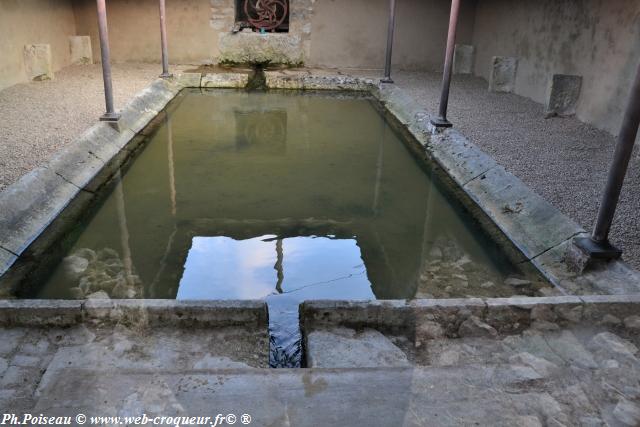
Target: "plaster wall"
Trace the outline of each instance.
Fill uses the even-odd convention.
[[[159,62],[161,58],[158,0],[108,0],[107,9],[111,56],[113,62]],[[211,0],[173,0],[166,2],[167,14],[166,13],[169,55],[171,63],[197,63],[210,62],[217,53],[218,31],[211,26]],[[96,2],[92,0],[73,0],[78,35],[91,35],[94,61],[100,61],[100,53],[97,21]]]
[[[316,0],[312,17],[311,50],[309,65],[342,68],[360,68],[379,69],[384,67],[389,8],[389,0]],[[402,69],[440,70],[443,63],[451,3],[447,0],[398,0],[397,5],[393,60],[395,67]],[[472,38],[476,4],[476,0],[462,0],[462,4],[457,41],[461,43],[470,43]]]
[[[640,58],[640,3],[636,0],[542,0],[536,1],[490,0],[479,0],[474,28],[473,43],[476,47],[475,74],[488,79],[492,56],[515,56],[519,58],[515,92],[541,103],[545,102],[550,79],[554,73],[583,75],[582,91],[577,108],[577,117],[582,120],[617,135],[629,96],[629,92]]]
[[[71,0],[0,0],[0,90],[18,83],[27,82],[27,77],[24,64],[23,52],[25,44],[50,44],[54,72],[70,64],[70,51],[68,37],[76,34],[75,23]]]

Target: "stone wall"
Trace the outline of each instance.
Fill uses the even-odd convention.
[[[232,61],[257,55],[253,48],[257,45],[264,45],[259,51],[275,51],[278,57],[285,56],[290,63],[301,62],[313,66],[377,69],[383,68],[388,16],[388,0],[290,0],[290,33],[258,35],[247,33],[232,34],[235,21],[235,0],[176,0],[167,2],[167,18],[170,60],[177,63],[209,63],[224,60]],[[394,60],[396,67],[407,69],[422,69],[439,70],[442,65],[447,29],[450,1],[446,0],[398,0],[398,16]],[[111,0],[107,3],[113,62],[137,61],[155,62],[160,60],[157,0]],[[94,59],[99,61],[95,0],[74,0],[78,34],[92,35]],[[472,39],[476,0],[463,0],[459,38],[460,43],[469,43]]]
[[[583,75],[582,92],[577,105],[578,118],[614,134],[618,132],[629,94],[630,86],[640,58],[640,2],[633,0],[545,0],[535,1],[479,0],[477,10],[473,40],[476,50],[475,74],[488,79],[493,56],[513,56],[519,58],[515,89],[515,93],[528,97],[537,102],[545,103],[550,82],[553,74]]]
[[[54,72],[70,64],[70,51],[68,37],[76,34],[73,10],[71,0],[59,0],[55,1],[39,0],[0,0],[0,90],[15,84],[28,81],[26,68],[25,70],[24,51],[25,45],[44,44],[50,44],[52,67]]]
[[[158,0],[108,0],[107,7],[111,53],[113,62],[160,62],[161,55]],[[172,63],[195,63],[210,62],[217,54],[217,38],[218,30],[214,29],[211,18],[213,2],[219,3],[215,0],[171,0],[166,2],[169,57]],[[78,35],[91,35],[94,62],[100,61],[100,54],[95,0],[73,0]]]
[[[385,53],[388,20],[389,0],[316,0],[313,7],[310,65],[341,68],[358,68],[383,69]],[[399,69],[436,71],[442,69],[451,2],[447,0],[397,0],[396,36],[394,41],[393,64]],[[473,33],[476,0],[462,0],[458,39],[458,43],[470,44]]]

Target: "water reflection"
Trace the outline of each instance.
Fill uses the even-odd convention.
[[[354,239],[340,239],[312,236],[306,237],[279,238],[273,234],[260,237],[242,240],[222,236],[212,237],[194,237],[187,258],[177,294],[177,299],[261,299],[271,295],[287,294],[293,300],[336,298],[337,294],[346,299],[375,299],[361,256],[360,250]]]

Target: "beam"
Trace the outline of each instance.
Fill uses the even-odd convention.
[[[385,69],[385,74],[383,79],[381,79],[381,83],[394,83],[391,77],[392,55],[393,45],[395,28],[396,0],[389,0],[389,4],[390,8],[389,15],[388,31],[387,40],[386,52]]]
[[[162,63],[163,71],[160,77],[163,78],[169,78],[173,76],[169,72],[168,47],[167,37],[166,22],[166,5],[165,0],[159,0],[160,26],[161,37],[162,59]]]
[[[120,114],[116,113],[114,107],[113,95],[112,78],[110,60],[110,53],[108,31],[107,18],[105,0],[97,0],[97,8],[100,44],[104,86],[106,113],[100,117],[100,121],[112,122],[116,122],[120,119]]]
[[[430,122],[437,128],[446,128],[453,126],[447,119],[447,113],[449,96],[453,65],[453,60],[455,48],[456,33],[460,6],[460,0],[452,0],[446,50],[442,86],[438,117]]]

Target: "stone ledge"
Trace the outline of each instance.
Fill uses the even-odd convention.
[[[79,323],[82,319],[82,301],[52,300],[0,300],[0,325],[7,326],[67,326]]]
[[[83,303],[83,312],[86,321],[95,322],[159,325],[165,324],[184,326],[206,326],[210,327],[233,326],[250,326],[267,329],[268,325],[268,315],[265,301],[242,301],[236,300],[202,301],[154,300],[88,300]]]
[[[267,329],[268,325],[268,313],[265,301],[242,300],[194,301],[160,300],[17,300],[0,300],[0,325],[21,326],[68,326],[85,322],[105,324],[116,323],[124,324],[191,327],[212,327],[243,326]]]
[[[204,88],[238,88],[236,89],[244,88],[249,84],[249,75],[245,73],[219,73],[215,74],[203,74],[200,85]]]
[[[311,74],[307,71],[284,70],[282,71],[269,71],[265,72],[266,82],[267,87],[271,89],[289,89],[312,90],[342,90],[365,91],[371,90],[374,86],[373,79],[348,76],[347,75],[329,74],[317,75]]]
[[[177,83],[180,88],[197,88],[201,87],[201,83],[202,73],[192,73],[184,72],[186,73],[181,73],[174,77],[175,82]]]
[[[80,191],[78,187],[46,167],[40,167],[28,173],[15,183],[0,193],[0,246],[16,255],[20,255],[45,229]],[[5,272],[0,270],[0,274]]]
[[[594,296],[519,297],[510,298],[430,300],[352,301],[305,301],[300,306],[300,321],[305,334],[317,329],[338,326],[353,328],[370,328],[404,334],[411,338],[422,325],[436,323],[449,336],[455,337],[460,325],[472,316],[486,323],[500,333],[507,334],[517,333],[540,322],[555,322],[566,326],[578,324],[582,322],[599,323],[606,322],[611,316],[624,317],[636,315],[640,310],[640,295],[596,295]]]

